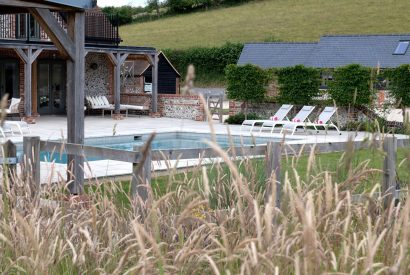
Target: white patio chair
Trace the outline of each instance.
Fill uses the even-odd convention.
[[[273,132],[276,126],[280,125],[284,125],[288,123],[295,122],[305,122],[309,116],[315,108],[315,106],[303,106],[302,108],[291,121],[287,120],[281,120],[283,121],[275,120],[267,121],[263,123],[260,130],[261,132],[266,129],[270,129],[271,134]]]
[[[269,120],[244,120],[241,126],[240,131],[242,131],[243,127],[250,127],[250,132],[252,132],[253,128],[258,124],[262,124],[267,121],[282,121],[286,120],[289,121],[288,117],[287,116],[290,111],[293,107],[293,105],[283,104],[279,109]]]
[[[282,128],[281,133],[288,131],[293,135],[298,127],[303,127],[305,131],[307,127],[312,127],[317,131],[315,132],[319,133],[318,127],[323,127],[327,134],[327,130],[332,127],[336,129],[339,134],[341,135],[341,133],[336,125],[330,120],[331,118],[335,113],[337,109],[338,108],[332,107],[325,107],[315,122],[305,121],[307,122],[296,122],[294,121],[284,124]]]

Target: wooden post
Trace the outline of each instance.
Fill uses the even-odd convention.
[[[148,191],[147,186],[151,184],[151,172],[152,156],[151,147],[149,147],[145,153],[146,157],[143,164],[141,163],[133,163],[133,172],[131,184],[131,195],[134,200],[137,196],[144,202],[146,202],[148,198]],[[135,146],[134,149],[135,152],[139,152],[142,148],[138,146]]]
[[[281,169],[280,165],[281,161],[281,144],[277,142],[268,142],[266,152],[266,179],[268,184],[265,193],[265,203],[266,205],[269,201],[272,194],[272,188],[276,188],[275,194],[276,196],[275,206],[279,208],[280,207],[281,191],[281,182],[280,184],[281,176]],[[275,177],[272,179],[273,174]]]
[[[397,137],[385,137],[383,144],[383,148],[386,154],[384,161],[383,171],[384,171],[383,183],[382,194],[384,197],[384,205],[385,209],[389,208],[392,201],[396,192],[396,170],[397,148]]]
[[[24,62],[24,114],[26,118],[30,121],[32,120],[31,115],[32,117],[32,65],[42,51],[42,49],[33,50],[31,46],[27,48],[26,52],[20,48],[15,48],[17,53]]]
[[[224,96],[222,95],[220,95],[219,102],[220,100],[219,117],[219,122],[222,123],[223,123],[223,100]]]
[[[114,67],[114,101],[115,117],[113,117],[117,119],[120,118],[120,109],[121,89],[121,67],[124,63],[129,55],[128,53],[113,53],[109,52],[108,55]]]
[[[76,12],[74,13],[68,13],[67,26],[67,33],[74,43],[74,49],[75,59],[67,61],[67,142],[79,144],[84,144],[84,93],[85,71],[84,46],[85,36],[85,12]],[[67,171],[67,180],[72,181],[68,188],[72,194],[80,194],[83,192],[84,176],[84,161],[83,156],[68,155],[67,162],[67,166],[72,166],[72,171]]]
[[[158,111],[157,103],[158,99],[158,53],[155,53],[154,58],[154,62],[152,66],[152,106],[152,111],[153,113],[157,113]]]
[[[32,197],[36,193],[40,185],[40,137],[36,136],[24,136],[23,139],[23,153],[24,179],[30,183],[32,192]]]
[[[3,151],[3,176],[4,182],[3,186],[5,186],[5,184],[10,183],[10,186],[13,185],[13,178],[16,174],[16,166],[17,162],[16,145],[10,140],[9,140],[2,145]],[[7,177],[8,181],[4,181]]]

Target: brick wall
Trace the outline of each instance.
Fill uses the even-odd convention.
[[[198,121],[204,121],[205,115],[205,109],[203,104],[200,100],[199,96],[195,95],[186,96],[171,94],[159,94],[158,97],[158,111],[160,112],[161,116],[174,118],[187,119]]]

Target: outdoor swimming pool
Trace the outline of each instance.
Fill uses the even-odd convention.
[[[211,140],[211,134],[204,134],[181,132],[173,132],[171,133],[161,133],[156,135],[152,143],[152,150],[185,149],[209,148],[206,142]],[[132,151],[135,146],[143,146],[150,136],[146,135],[118,136],[107,137],[89,138],[85,140],[85,145]],[[265,144],[269,141],[277,141],[278,139],[262,137],[237,136],[217,135],[215,137],[219,146],[224,147],[228,147],[232,145],[237,146],[243,146],[260,145]],[[57,163],[66,163],[67,157],[64,153],[60,156],[59,152],[52,153],[41,152],[41,161],[54,161]],[[87,161],[102,160],[98,158],[86,158]]]

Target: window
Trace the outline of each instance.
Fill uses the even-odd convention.
[[[404,55],[406,52],[408,48],[410,41],[400,41],[394,52],[394,55]]]

